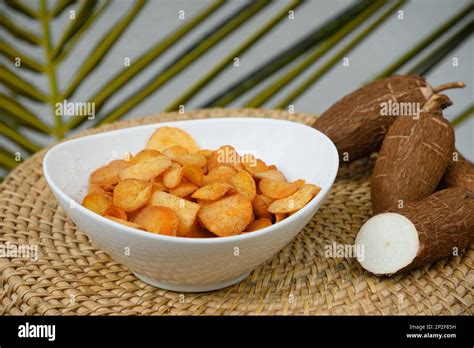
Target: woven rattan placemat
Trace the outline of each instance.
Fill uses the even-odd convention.
[[[325,258],[323,246],[331,243],[352,244],[359,227],[371,216],[370,177],[374,162],[372,157],[341,167],[336,181],[325,203],[304,230],[276,256],[255,270],[248,278],[236,285],[217,291],[195,294],[182,294],[155,288],[140,281],[124,266],[116,262],[90,241],[66,216],[47,186],[42,171],[43,150],[21,164],[9,175],[1,186],[0,205],[0,243],[13,245],[38,244],[39,258],[36,262],[23,258],[0,258],[0,314],[26,314],[55,315],[124,315],[170,314],[175,315],[208,314],[212,315],[231,314],[472,314],[472,288],[474,281],[473,263],[474,251],[472,247],[462,255],[445,259],[406,274],[392,277],[376,277],[362,270],[355,259]],[[252,116],[287,119],[311,125],[315,116],[272,110],[214,109],[188,112],[184,114],[171,113],[119,122],[81,133],[83,135],[109,130],[165,121],[213,117]]]

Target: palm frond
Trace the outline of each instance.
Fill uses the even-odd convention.
[[[11,170],[12,169],[16,167],[19,163],[20,162],[15,161],[15,155],[8,150],[1,146],[0,147],[0,166]]]
[[[80,40],[82,36],[87,32],[90,27],[105,11],[111,3],[111,0],[107,0],[100,3],[96,10],[89,16],[79,29],[77,29],[72,37],[66,42],[62,45],[56,45],[51,54],[54,64],[57,65],[64,59]]]
[[[93,13],[95,8],[98,4],[98,0],[90,0],[86,1],[83,1],[79,8],[75,14],[75,19],[71,20],[69,24],[63,33],[55,49],[50,53],[51,55],[50,59],[55,60],[60,53],[71,39],[77,34]],[[47,8],[44,9],[47,11]],[[43,2],[43,0],[40,1]]]
[[[195,27],[224,4],[225,3],[221,0],[215,2],[199,14],[186,24],[181,27],[163,40],[156,44],[142,55],[130,66],[116,74],[100,88],[100,91],[89,100],[94,103],[96,112],[99,112],[103,105],[118,91],[156,59],[169,48],[177,42]],[[84,118],[73,118],[62,127],[63,134],[69,130],[80,125],[84,120]]]
[[[37,12],[32,9],[28,6],[17,0],[6,0],[5,2],[7,6],[19,13],[20,13],[28,17],[33,19],[37,18]]]
[[[1,54],[8,58],[11,62],[16,63],[16,59],[19,58],[21,67],[25,68],[29,70],[37,73],[41,73],[44,71],[44,67],[38,61],[31,57],[30,57],[17,49],[2,39],[0,39],[0,54]]]
[[[76,90],[82,81],[86,79],[90,72],[97,68],[102,60],[116,42],[125,31],[130,23],[135,19],[138,14],[143,8],[145,4],[145,0],[137,0],[133,7],[109,32],[105,34],[92,51],[94,51],[81,66],[81,67],[68,87],[62,95],[60,99],[68,99]]]
[[[48,97],[39,89],[33,86],[27,81],[20,76],[15,74],[11,71],[4,65],[0,63],[0,81],[7,87],[12,91],[16,93],[37,101],[45,103],[48,101]]]
[[[375,1],[372,5],[363,11],[352,20],[343,26],[326,40],[312,52],[300,63],[260,92],[245,104],[245,107],[255,108],[259,107],[286,86],[294,79],[305,71],[320,58],[329,51],[339,42],[365,22],[385,4],[385,1]]]
[[[470,21],[459,30],[447,39],[427,56],[418,63],[412,69],[408,72],[412,74],[424,75],[428,74],[447,54],[451,52],[466,39],[472,35],[474,28],[474,21]]]
[[[50,127],[45,124],[41,121],[39,117],[18,102],[14,99],[0,92],[0,109],[4,110],[10,115],[16,119],[21,123],[25,124],[33,129],[46,133],[50,133]]]
[[[237,98],[242,95],[280,69],[319,43],[334,33],[338,28],[351,20],[353,16],[357,15],[371,5],[371,1],[361,1],[352,6],[314,30],[303,38],[273,58],[258,67],[240,79],[225,90],[201,105],[201,107],[211,107],[226,106]]]
[[[59,0],[54,8],[51,12],[52,17],[58,17],[63,11],[76,2],[76,0]]]
[[[232,62],[235,57],[239,57],[279,23],[282,19],[287,17],[290,10],[294,10],[304,2],[299,1],[294,1],[280,11],[271,19],[261,27],[258,31],[253,34],[234,50],[223,59],[199,80],[188,89],[178,98],[169,105],[164,111],[173,111],[178,109],[180,105],[183,105],[196,95],[228,66]]]
[[[285,97],[281,101],[277,102],[275,107],[281,109],[285,108],[305,92],[310,87],[333,68],[337,63],[368,36],[388,18],[392,15],[396,9],[406,3],[406,0],[402,0],[394,3],[387,9],[374,21],[365,29],[342,48],[325,63],[319,68],[308,76],[305,80],[294,89]]]
[[[187,67],[192,62],[223,39],[270,3],[271,2],[262,0],[244,6],[235,17],[234,15],[229,19],[222,21],[217,30],[211,30],[206,34],[204,39],[200,39],[197,43],[182,54],[175,62],[170,64],[157,74],[156,73],[146,85],[141,87],[139,92],[136,93],[115,108],[108,114],[99,118],[98,124],[108,123],[118,119],[135,106],[149,96],[156,90]]]
[[[447,31],[459,22],[473,11],[474,5],[470,4],[449,19],[444,23],[429,34],[418,43],[412,48],[405,53],[393,63],[375,77],[374,80],[380,79],[389,76],[398,70],[432,43]]]
[[[19,146],[31,153],[40,150],[42,147],[34,143],[22,134],[16,130],[10,127],[2,121],[0,121],[0,134],[6,137]]]
[[[40,44],[41,39],[35,34],[17,25],[7,17],[0,13],[0,25],[4,28],[11,34],[17,38],[25,42],[36,45]]]

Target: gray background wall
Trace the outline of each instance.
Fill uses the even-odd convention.
[[[403,7],[405,19],[399,20],[395,14],[347,56],[350,60],[350,67],[343,67],[341,62],[318,83],[314,85],[294,103],[295,110],[319,114],[341,97],[374,77],[398,57],[442,23],[468,4],[468,0],[413,0]],[[85,101],[123,65],[124,57],[130,57],[131,63],[149,47],[175,30],[184,22],[178,18],[178,10],[184,10],[188,20],[211,3],[211,1],[155,0],[149,3],[89,79],[85,80],[72,101]],[[195,108],[231,84],[239,77],[267,60],[269,56],[279,52],[352,2],[347,0],[312,0],[296,9],[296,20],[285,20],[240,58],[240,67],[229,66],[225,71],[187,105],[187,109]],[[241,42],[286,5],[287,1],[275,1],[189,67],[183,72],[129,113],[128,118],[158,113],[188,87]],[[432,85],[459,80],[466,81],[466,89],[447,92],[455,104],[446,111],[446,116],[451,119],[459,114],[473,99],[473,37],[471,36],[439,64],[427,77]],[[132,5],[132,1],[114,1],[107,11],[93,26],[59,69],[59,87],[64,88],[72,78],[97,41]],[[223,6],[203,24],[194,30],[116,95],[106,107],[108,111],[150,78],[151,74],[164,66],[215,23],[241,5],[245,1],[233,0]],[[474,117],[456,129],[457,147],[470,159],[474,160],[473,136],[474,132]],[[26,28],[41,33],[38,23],[8,10],[9,16]],[[7,33],[4,38],[20,49],[43,61],[44,51],[13,41]],[[69,21],[66,11],[53,25],[53,41],[57,39]],[[51,109],[24,100],[26,104],[51,123]],[[278,95],[265,105],[269,107],[312,71],[313,67],[290,84]],[[35,85],[48,91],[47,80],[32,73],[24,72],[25,77],[33,80]],[[274,79],[270,79],[261,86],[239,98],[230,106],[239,106]],[[459,67],[453,67],[451,63],[453,56],[459,59]],[[52,139],[37,137],[44,145]],[[37,1],[26,1],[30,6],[37,7]],[[409,65],[400,72],[408,70]]]

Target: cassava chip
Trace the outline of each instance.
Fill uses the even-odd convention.
[[[201,187],[203,183],[204,179],[204,175],[202,170],[201,167],[194,165],[184,164],[183,167],[183,177],[189,182],[199,187]]]
[[[125,179],[127,180],[120,181],[117,185],[114,190],[113,204],[118,207],[122,209],[126,212],[130,212],[140,208],[146,204],[149,199],[151,195],[152,189],[152,183],[145,181],[133,179]]]
[[[272,214],[268,211],[268,204],[262,199],[262,195],[255,195],[254,200],[253,198],[252,204],[253,210],[257,218],[267,218],[267,219],[271,218]]]
[[[276,170],[268,170],[268,171],[257,173],[255,175],[256,178],[261,179],[265,178],[270,179],[275,181],[286,182],[287,182],[286,178],[285,177],[280,171]]]
[[[110,199],[112,199],[113,194],[112,194],[114,187],[115,186],[107,186],[95,184],[90,183],[89,186],[88,193],[96,193],[104,196]]]
[[[95,184],[108,186],[112,185],[112,186],[117,184],[119,180],[119,172],[129,166],[129,162],[122,160],[115,160],[110,162],[106,165],[95,170],[90,176],[90,183]]]
[[[125,220],[118,218],[117,218],[113,216],[105,215],[105,218],[109,219],[116,222],[126,226],[138,229],[143,229],[143,227],[138,224]]]
[[[173,189],[170,189],[169,192],[174,195],[182,198],[186,197],[190,195],[198,189],[198,186],[188,182],[182,182],[180,185]]]
[[[195,152],[199,151],[199,147],[193,138],[187,133],[179,128],[171,127],[164,126],[157,129],[152,135],[148,141],[146,145],[146,149],[150,149],[160,151],[175,145],[180,145],[186,148],[190,152]]]
[[[261,192],[267,196],[274,199],[280,199],[289,196],[295,192],[304,185],[304,180],[298,180],[292,183],[288,183],[274,180],[266,178],[260,179],[259,187]]]
[[[283,213],[278,213],[276,214],[275,214],[273,219],[274,223],[277,223],[281,221],[287,217],[287,214]]]
[[[175,212],[171,208],[160,206],[151,206],[145,208],[138,212],[133,221],[133,222],[138,224],[142,226],[146,230],[154,233],[172,236],[176,236],[177,234],[179,224],[179,220]]]
[[[161,155],[162,154],[158,151],[154,150],[148,150],[146,149],[139,152],[134,156],[130,158],[129,163],[132,165],[136,164],[142,161],[147,160],[151,158],[157,157]]]
[[[213,153],[213,151],[208,149],[202,149],[204,150],[200,150],[196,153],[204,156],[207,158],[209,158]]]
[[[251,222],[247,227],[245,231],[246,232],[250,232],[265,228],[271,226],[272,224],[271,220],[267,218],[261,218]]]
[[[241,162],[246,170],[253,176],[254,176],[259,173],[264,172],[269,170],[266,164],[261,160],[254,157],[253,155],[249,154],[245,154],[241,156]]]
[[[213,233],[219,236],[227,236],[236,235],[242,232],[251,221],[252,217],[252,206],[249,200],[239,194],[235,194],[209,204],[203,206],[199,212],[198,219],[203,226]]]
[[[127,216],[126,212],[122,209],[114,205],[110,205],[103,214],[104,215],[110,216],[124,220],[127,220]]]
[[[252,201],[256,194],[256,185],[254,180],[250,174],[246,171],[241,170],[230,179],[230,183],[238,193],[242,195],[250,201]]]
[[[315,197],[320,190],[319,186],[307,184],[291,195],[287,197],[280,199],[276,200],[269,205],[268,210],[272,213],[276,214],[283,213],[283,214],[288,213],[294,212],[299,210],[307,204],[311,199]]]
[[[167,207],[173,210],[177,216],[179,220],[178,235],[185,236],[187,232],[192,230],[196,220],[197,214],[200,208],[198,204],[187,200],[169,193],[161,191],[156,191],[152,196],[148,204],[149,205],[154,205]]]
[[[217,182],[202,187],[196,191],[192,194],[192,198],[211,201],[216,200],[224,196],[231,187],[229,184],[221,183]]]
[[[143,160],[120,171],[119,174],[120,180],[133,179],[148,181],[151,180],[169,168],[172,164],[171,160],[165,156],[161,155],[160,156],[152,157]]]
[[[164,187],[169,188],[174,188],[178,186],[181,182],[183,175],[183,168],[180,164],[174,163],[173,162],[172,166],[165,171],[162,176],[163,184]]]
[[[100,215],[103,215],[106,210],[108,209],[112,202],[111,201],[109,197],[96,193],[91,193],[87,195],[86,195],[83,200],[82,205],[88,209]]]
[[[219,167],[212,169],[204,178],[203,185],[207,185],[213,183],[219,182],[222,183],[226,183],[230,184],[230,182],[231,178],[235,175],[237,171],[232,167],[226,166],[219,166]]]

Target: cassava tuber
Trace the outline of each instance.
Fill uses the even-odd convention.
[[[404,76],[391,76],[371,83],[362,87],[338,101],[327,110],[314,122],[313,127],[324,133],[334,142],[342,162],[349,162],[371,154],[373,152],[378,151],[389,128],[396,119],[396,115],[382,115],[382,106],[392,102],[397,107],[408,105],[409,116],[415,116],[426,101],[434,94],[444,89],[464,87],[462,82],[447,83],[434,88],[430,86],[424,78],[417,75],[406,75]]]
[[[438,187],[440,189],[452,187],[461,187],[469,190],[474,192],[474,164],[468,160],[463,157],[456,149],[454,153],[453,153],[447,169]]]
[[[356,238],[355,243],[362,252],[358,257],[358,261],[364,269],[375,274],[394,274],[421,266],[442,257],[457,254],[474,242],[474,193],[462,188],[449,188],[435,193],[420,201],[408,203],[401,209],[394,209],[389,212],[377,215],[369,219],[361,228]]]
[[[440,94],[434,94],[426,103],[419,117],[399,117],[390,128],[384,140],[373,172],[371,188],[372,207],[375,214],[380,213],[397,206],[401,207],[408,202],[417,201],[426,197],[434,192],[448,166],[454,147],[454,131],[451,125],[442,115],[442,109],[451,103],[447,96]]]

